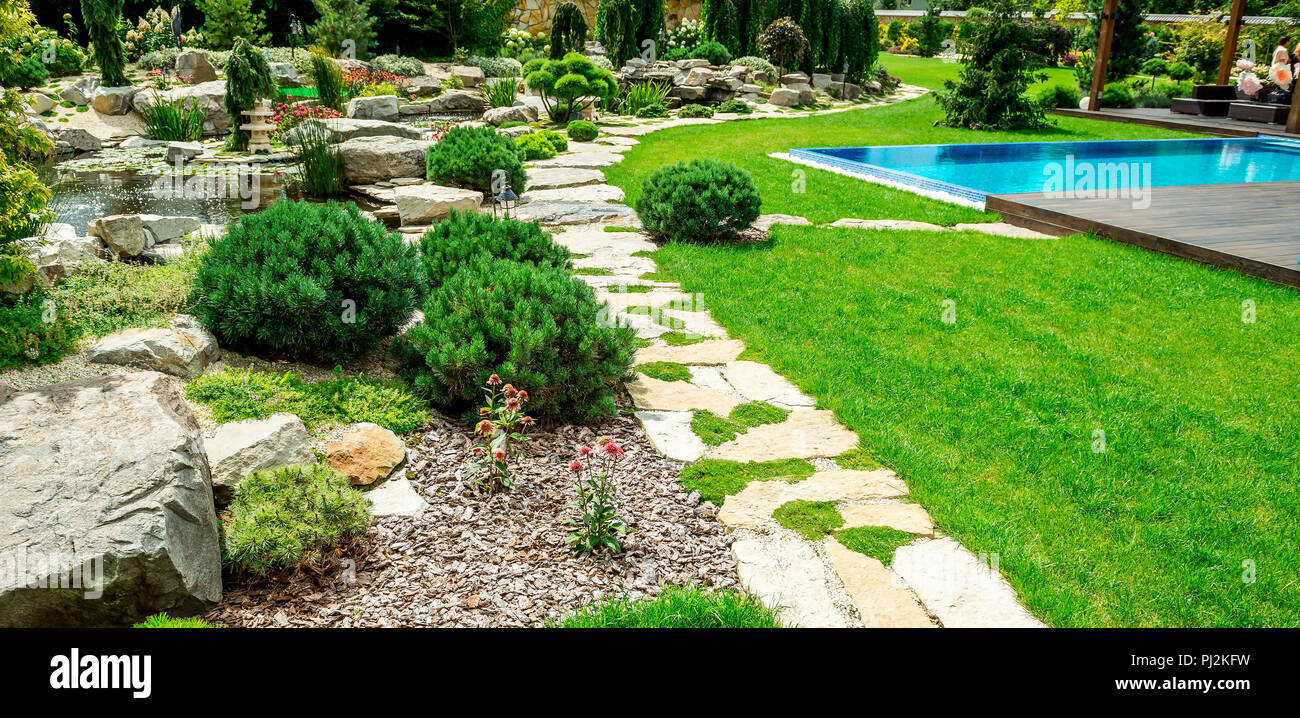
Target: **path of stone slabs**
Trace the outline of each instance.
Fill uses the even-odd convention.
[[[601,169],[617,163],[637,139],[626,136],[601,136],[592,143],[574,143],[570,151],[529,168],[539,199],[521,204],[519,217],[565,228],[555,239],[576,254],[575,275],[592,286],[608,307],[609,320],[631,325],[648,344],[637,352],[638,377],[627,385],[639,419],[657,450],[669,458],[690,463],[704,460],[734,462],[807,461],[812,469],[801,476],[752,481],[724,499],[718,518],[728,531],[742,584],[769,605],[780,608],[784,623],[806,627],[955,627],[1042,626],[1021,606],[1001,575],[951,538],[937,532],[923,507],[907,501],[907,485],[888,468],[869,471],[843,469],[832,459],[858,447],[858,437],[786,379],[764,364],[740,359],[745,347],[709,316],[704,297],[686,295],[676,283],[657,279],[653,243],[639,230],[635,213],[621,202],[622,191],[605,183]],[[806,509],[828,516],[836,534],[795,531],[776,516],[797,516]],[[861,550],[855,537],[892,537],[883,550]],[[802,218],[771,215],[761,218],[758,227],[780,222],[807,224]]]

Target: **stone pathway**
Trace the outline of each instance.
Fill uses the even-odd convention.
[[[623,127],[602,127],[603,135],[591,143],[572,143],[570,152],[529,166],[530,186],[519,215],[564,228],[554,239],[576,254],[577,278],[591,285],[608,310],[602,321],[629,326],[651,343],[637,351],[637,367],[664,361],[687,369],[690,380],[667,380],[640,373],[627,387],[636,407],[635,415],[660,454],[684,462],[713,459],[743,462],[795,459],[811,460],[816,470],[810,477],[753,481],[725,501],[717,517],[729,533],[741,583],[770,606],[779,607],[787,624],[813,627],[1043,626],[1020,605],[1002,576],[955,541],[936,531],[925,508],[907,501],[908,486],[891,470],[860,471],[842,469],[833,459],[857,447],[859,438],[788,380],[765,364],[741,359],[745,347],[710,316],[702,297],[685,294],[677,283],[642,278],[658,269],[648,256],[657,246],[641,231],[636,216],[605,183],[600,169],[622,161],[621,152],[638,143],[635,137],[667,127],[717,122],[691,119]],[[798,500],[834,503],[847,527],[886,526],[916,537],[895,551],[890,565],[847,548],[831,535],[813,542],[780,525],[772,514],[785,503]],[[737,407],[757,401],[786,411],[784,421],[754,426],[715,446],[709,446],[690,426],[698,410],[725,417]],[[910,221],[844,219],[829,226],[871,229],[950,230],[936,225]],[[980,225],[955,227],[1025,238],[1024,230],[1008,226]],[[803,217],[765,215],[755,225],[812,224]],[[888,104],[920,95],[918,87],[871,104]],[[661,337],[669,332],[685,333],[695,343],[671,344]],[[814,113],[762,113],[761,117],[806,116]]]

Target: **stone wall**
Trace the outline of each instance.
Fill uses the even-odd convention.
[[[559,3],[555,0],[518,0],[515,12],[514,27],[531,32],[549,33],[552,14]],[[682,19],[699,19],[701,15],[703,0],[665,0],[667,27],[674,27]],[[583,11],[594,38],[595,19],[598,0],[573,0]]]

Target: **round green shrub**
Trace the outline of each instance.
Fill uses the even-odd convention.
[[[553,145],[557,152],[563,152],[568,150],[568,141],[565,135],[553,130],[543,130],[537,133]]]
[[[531,133],[517,137],[514,142],[526,161],[549,159],[556,155],[557,151],[553,144],[539,133]]]
[[[654,103],[638,109],[635,116],[638,118],[661,118],[668,117],[669,113],[666,107],[661,103]]]
[[[1122,82],[1113,82],[1105,84],[1101,97],[1101,106],[1111,108],[1130,108],[1134,106],[1134,95],[1132,89],[1126,84]]]
[[[708,41],[697,47],[691,54],[694,59],[704,59],[708,61],[710,65],[721,66],[729,64],[732,55],[722,43],[715,41]]]
[[[636,209],[645,230],[656,238],[672,241],[705,242],[729,239],[752,224],[759,214],[762,199],[748,173],[732,164],[701,159],[658,168],[646,179],[636,202]]]
[[[713,109],[706,105],[698,104],[686,104],[678,111],[678,116],[684,118],[711,118],[714,113]]]
[[[371,63],[378,70],[405,77],[413,77],[425,75],[424,65],[417,58],[392,54],[385,54],[374,58]]]
[[[635,334],[629,327],[602,327],[597,318],[602,309],[590,287],[560,270],[506,259],[480,257],[468,262],[441,286],[433,290],[424,306],[425,322],[408,330],[400,344],[405,376],[415,388],[436,403],[455,409],[470,409],[482,400],[481,387],[493,373],[530,393],[529,412],[537,421],[593,422],[615,416],[614,392],[619,382],[631,379]]]
[[[195,314],[227,346],[296,358],[340,360],[353,356],[394,333],[410,316],[425,292],[417,250],[405,245],[399,235],[362,216],[354,204],[322,204],[285,200],[232,225],[225,236],[212,242],[194,274]]]
[[[722,103],[717,109],[718,112],[742,114],[751,114],[753,110],[752,106],[744,100],[737,98],[733,98]]]
[[[481,212],[460,212],[453,210],[448,218],[433,224],[420,241],[421,259],[427,284],[431,290],[440,286],[472,259],[483,255],[568,271],[569,251],[554,242],[550,234],[542,230],[538,222],[524,222],[512,219],[498,219]]]
[[[519,77],[522,73],[522,64],[517,59],[508,57],[496,57],[470,56],[464,64],[468,66],[479,67],[487,77]]]
[[[567,133],[569,138],[575,141],[582,142],[589,142],[595,139],[599,134],[599,130],[594,123],[584,120],[576,120],[569,123],[567,127]]]
[[[350,486],[347,478],[325,465],[307,466],[287,466],[253,472],[238,485],[232,502],[222,518],[222,547],[225,561],[234,568],[264,576],[273,569],[290,567],[318,561],[325,550],[337,546],[346,539],[363,534],[369,527],[371,500]]]
[[[729,65],[737,65],[746,67],[752,70],[766,73],[767,77],[770,82],[776,82],[779,78],[779,74],[775,66],[770,62],[763,58],[755,56],[744,56],[730,61]]]
[[[512,187],[518,192],[526,186],[526,175],[521,152],[511,138],[497,133],[493,127],[456,127],[448,131],[444,138],[427,151],[427,179],[440,185],[461,187],[491,193],[493,173],[496,169],[504,171]]]

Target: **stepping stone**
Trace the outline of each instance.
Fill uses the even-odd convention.
[[[869,526],[883,526],[925,537],[932,537],[934,532],[932,520],[924,508],[917,504],[907,503],[884,503],[841,507],[840,512],[845,521],[845,528]]]
[[[693,415],[688,412],[636,411],[634,415],[642,426],[655,449],[668,458],[680,461],[692,462],[700,458],[706,447],[697,435],[691,430],[690,425]]]
[[[637,408],[645,410],[674,411],[708,410],[720,416],[726,416],[741,402],[737,398],[698,387],[686,381],[664,381],[640,374],[634,380],[625,384]]]
[[[857,447],[859,439],[857,435],[839,424],[829,410],[793,410],[786,421],[779,424],[767,424],[752,428],[746,433],[714,449],[709,458],[738,461],[765,461],[790,458],[828,458],[837,456]]]
[[[720,371],[714,366],[692,365],[688,367],[692,375],[692,383],[700,387],[726,394],[735,394],[734,389],[723,379]]]
[[[921,540],[896,550],[892,567],[915,592],[927,609],[949,628],[964,628],[1045,627],[1042,623],[1019,604],[1013,591],[1004,578],[951,538],[931,540]]]
[[[536,220],[545,225],[560,225],[585,224],[619,218],[635,218],[635,211],[626,205],[598,202],[558,201],[539,201],[520,204],[515,213],[515,218],[524,221]]]
[[[660,361],[667,361],[685,364],[716,365],[734,361],[745,348],[743,342],[736,340],[706,340],[694,344],[681,346],[654,345],[640,349],[636,354],[636,364]]]
[[[967,223],[954,225],[953,229],[959,231],[974,231],[994,235],[1014,238],[1033,239],[1055,239],[1055,236],[1002,222],[992,223]]]
[[[670,320],[675,319],[682,323],[677,330],[704,336],[726,336],[726,330],[714,320],[708,311],[687,311],[675,309],[661,308],[659,310],[664,318],[668,318],[668,323],[675,323]]]
[[[371,511],[372,517],[403,516],[417,516],[424,512],[426,503],[406,477],[387,481],[365,494],[373,503]]]
[[[628,150],[631,146],[607,143],[587,142],[578,142],[571,140],[568,143],[568,151],[576,153],[620,153]]]
[[[817,472],[808,478],[792,483],[778,479],[752,481],[741,491],[726,498],[717,518],[729,531],[738,528],[761,530],[773,530],[777,525],[771,514],[781,505],[794,500],[838,502],[891,498],[907,495],[906,485],[890,470],[865,471],[848,470]]]
[[[527,182],[525,196],[530,196],[530,192],[542,190],[565,188],[603,183],[605,179],[604,174],[598,170],[590,169],[558,168],[538,168],[527,171]]]
[[[768,232],[773,225],[780,224],[802,226],[812,226],[811,222],[805,218],[786,214],[767,214],[759,216],[750,227]]]
[[[637,139],[630,137],[606,136],[602,136],[592,141],[596,144],[629,147],[637,145],[640,143]]]
[[[529,167],[529,173],[534,168],[575,168],[596,169],[613,166],[623,160],[623,155],[612,152],[579,152],[559,155],[549,159],[533,162]]]
[[[638,276],[645,273],[656,271],[657,267],[652,259],[641,257],[635,257],[625,254],[613,254],[601,253],[589,257],[585,257],[572,260],[574,268],[590,268],[607,269],[617,273]]]
[[[675,300],[686,300],[690,296],[678,291],[665,289],[658,289],[646,292],[617,292],[601,290],[597,292],[597,299],[606,303],[613,309],[624,309],[637,306],[645,306],[656,307]]]
[[[845,628],[849,625],[833,604],[826,570],[811,544],[800,540],[775,537],[762,537],[737,541],[732,547],[741,584],[770,608],[779,609],[778,618],[785,626],[809,628]]]
[[[824,542],[824,554],[840,579],[858,611],[864,627],[871,628],[935,628],[935,624],[911,595],[903,581],[876,559],[850,550],[831,537]]]
[[[567,228],[565,232],[554,235],[555,242],[575,253],[595,255],[604,253],[629,255],[640,251],[654,251],[656,246],[647,236],[638,232],[603,232],[603,225],[590,225]]]
[[[766,401],[786,408],[815,406],[815,401],[801,392],[789,381],[764,364],[750,361],[735,361],[727,364],[722,370],[724,378],[742,395],[751,401]]]
[[[592,184],[577,187],[531,190],[525,193],[522,198],[523,202],[538,202],[561,201],[584,202],[590,201],[603,202],[622,202],[625,195],[622,189],[611,185],[603,184]]]
[[[913,230],[946,231],[945,227],[938,225],[924,222],[901,220],[874,220],[847,218],[834,221],[828,226],[839,228],[843,227],[865,229]]]

